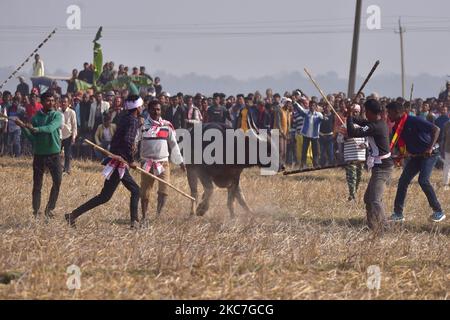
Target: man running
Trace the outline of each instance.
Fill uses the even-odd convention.
[[[106,178],[103,188],[100,193],[70,213],[65,215],[66,220],[70,226],[75,227],[75,222],[78,217],[84,213],[92,209],[109,201],[117,188],[120,182],[131,192],[130,205],[131,229],[138,228],[138,211],[139,195],[140,189],[129,172],[128,167],[137,168],[133,160],[133,154],[135,150],[135,140],[139,126],[139,122],[138,118],[141,112],[140,108],[143,104],[143,100],[138,95],[130,95],[125,102],[125,109],[128,113],[121,118],[119,124],[111,142],[110,148],[110,152],[114,154],[115,158],[106,158],[106,166],[103,172]]]

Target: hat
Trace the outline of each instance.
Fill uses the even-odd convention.
[[[361,109],[361,106],[359,104],[355,104],[353,108],[354,111],[359,111],[360,113]]]
[[[107,96],[115,96],[115,92],[113,91],[108,91],[106,95]]]
[[[18,76],[18,79],[24,81],[25,81],[25,78],[22,76]]]

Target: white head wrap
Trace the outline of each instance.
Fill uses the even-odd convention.
[[[140,98],[134,101],[126,101],[125,104],[125,109],[128,110],[132,110],[142,106],[144,102],[143,101],[141,97],[138,97]]]

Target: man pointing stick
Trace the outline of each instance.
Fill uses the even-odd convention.
[[[41,200],[41,192],[45,167],[49,169],[53,182],[48,203],[44,213],[47,218],[54,218],[53,213],[59,194],[62,177],[62,169],[59,156],[61,149],[60,129],[62,122],[62,114],[54,110],[55,108],[55,100],[52,94],[47,91],[41,95],[41,101],[44,108],[37,112],[28,125],[19,120],[15,120],[15,123],[22,128],[23,134],[31,141],[33,153],[33,180],[32,199],[33,213],[35,217],[39,217],[39,212]]]
[[[106,158],[104,162],[106,165],[103,174],[106,178],[100,194],[94,197],[70,213],[65,215],[66,221],[73,227],[75,227],[75,222],[78,217],[84,213],[96,207],[109,201],[117,188],[120,182],[131,192],[130,207],[131,228],[138,228],[138,208],[140,189],[129,172],[128,167],[136,168],[136,164],[133,161],[133,154],[135,150],[135,140],[139,126],[139,122],[138,118],[141,112],[141,107],[143,104],[143,99],[136,95],[130,95],[125,102],[126,115],[121,118],[110,145],[110,152],[117,156],[113,158]]]

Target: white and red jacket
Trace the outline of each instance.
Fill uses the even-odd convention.
[[[141,159],[145,161],[158,162],[165,162],[169,161],[169,155],[172,163],[181,164],[183,160],[176,138],[176,133],[174,128],[170,122],[161,118],[157,121],[148,117],[142,126],[139,130],[137,140],[141,142],[140,155]]]

